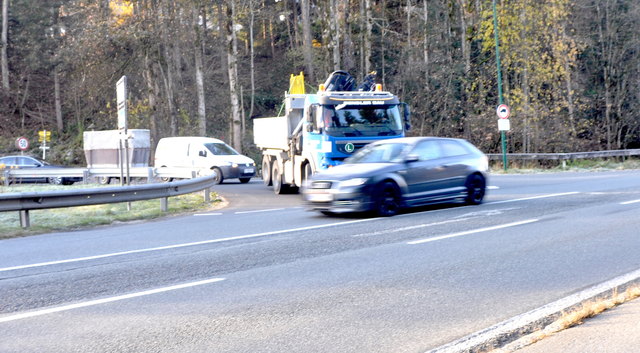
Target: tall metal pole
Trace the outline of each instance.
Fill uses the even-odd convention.
[[[496,0],[493,0],[493,11],[494,33],[496,52],[497,78],[499,101],[499,105],[503,104],[502,78],[500,57],[499,44],[499,33],[497,17]],[[506,151],[507,149],[506,132],[503,130],[501,130],[501,138],[504,170],[506,171],[508,167]]]

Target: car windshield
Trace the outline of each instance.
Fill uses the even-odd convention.
[[[382,144],[368,145],[346,160],[345,163],[390,163],[402,161],[402,155],[408,145],[404,143],[384,143]]]
[[[328,135],[339,137],[368,136],[389,136],[400,135],[403,129],[401,116],[397,105],[382,105],[378,106],[346,106],[342,107],[326,106],[322,108],[325,130]]]
[[[238,155],[239,153],[231,147],[229,145],[222,143],[206,143],[205,146],[209,151],[215,155]]]

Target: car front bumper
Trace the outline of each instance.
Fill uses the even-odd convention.
[[[336,213],[365,212],[371,210],[374,204],[374,200],[370,194],[366,192],[366,188],[352,188],[350,189],[306,189],[303,191],[304,199],[309,210],[323,211],[327,212]]]

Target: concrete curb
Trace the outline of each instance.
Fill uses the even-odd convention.
[[[522,337],[542,329],[555,321],[568,312],[576,310],[589,301],[608,299],[630,287],[640,285],[640,269],[639,269],[584,290],[528,312],[509,319],[487,328],[473,333],[452,342],[428,351],[426,353],[474,353],[488,351],[499,348]]]

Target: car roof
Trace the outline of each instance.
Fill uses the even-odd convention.
[[[397,143],[415,144],[421,141],[428,140],[461,140],[456,138],[441,137],[431,136],[416,136],[412,137],[405,137],[389,139],[381,140],[374,142],[374,144]]]

